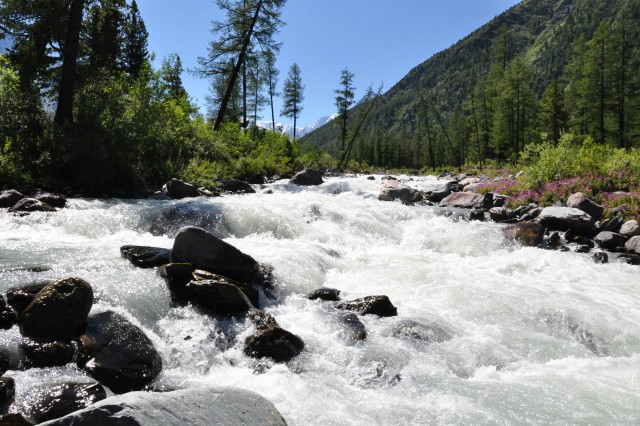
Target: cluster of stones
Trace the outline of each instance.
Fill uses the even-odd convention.
[[[630,264],[640,265],[640,226],[636,220],[625,221],[622,216],[616,215],[607,220],[601,221],[605,211],[604,207],[598,204],[584,194],[579,192],[572,195],[564,202],[559,200],[554,206],[541,208],[535,204],[519,207],[513,210],[505,207],[506,197],[499,194],[490,193],[480,194],[476,193],[481,183],[489,181],[486,177],[464,176],[455,177],[447,176],[450,180],[444,190],[424,193],[412,188],[390,177],[384,178],[379,199],[385,201],[400,201],[407,204],[419,203],[447,208],[472,209],[468,219],[484,221],[487,215],[495,222],[507,225],[503,230],[504,236],[525,246],[540,247],[563,251],[572,250],[565,244],[572,244],[576,252],[588,253],[597,247],[601,250],[593,253],[593,261],[607,264],[609,257],[605,251],[617,253],[619,258]]]
[[[53,212],[66,206],[67,202],[66,198],[60,195],[47,192],[27,185],[19,190],[13,189],[8,189],[0,192],[0,208],[7,208],[11,212],[21,214],[27,214],[33,212]]]

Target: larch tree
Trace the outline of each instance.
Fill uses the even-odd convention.
[[[347,124],[349,116],[349,109],[354,102],[355,92],[355,88],[353,85],[353,80],[355,76],[348,68],[344,68],[341,73],[340,84],[340,88],[336,91],[335,104],[338,111],[338,116],[335,121],[341,126],[341,151],[345,150],[347,131]]]
[[[281,112],[282,116],[293,119],[293,139],[295,142],[296,135],[297,119],[300,113],[303,109],[302,103],[304,100],[304,91],[305,87],[302,83],[300,67],[295,63],[290,66],[287,78],[284,82],[283,91],[283,106]]]

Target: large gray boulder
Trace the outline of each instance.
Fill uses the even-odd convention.
[[[455,192],[442,200],[439,205],[441,207],[469,208],[472,208],[481,204],[485,197],[482,195],[470,192]]]
[[[10,209],[10,211],[15,212],[29,212],[27,213],[36,212],[54,212],[57,210],[55,208],[44,202],[31,198],[24,198],[20,200],[14,205]]]
[[[640,235],[640,227],[639,223],[635,220],[631,220],[626,222],[621,226],[620,231],[619,233],[624,236],[628,237],[632,237]]]
[[[174,178],[163,186],[162,191],[173,199],[181,199],[191,197],[196,197],[200,196],[198,189],[194,186]]]
[[[289,183],[304,186],[315,186],[323,184],[323,172],[318,170],[310,169],[304,169],[296,174],[290,181]]]
[[[137,327],[120,315],[109,311],[89,316],[86,333],[79,338],[79,345],[77,359],[78,366],[102,384],[110,388],[112,392],[119,394],[142,389],[159,375],[162,368],[162,359],[148,337]]]
[[[405,204],[409,204],[423,200],[423,196],[421,192],[406,185],[396,180],[383,180],[378,200],[383,201],[394,201],[398,200]]]
[[[604,211],[604,207],[598,204],[582,192],[578,192],[570,196],[566,203],[567,207],[576,208],[585,212],[591,216],[595,221],[599,221],[601,218]]]
[[[14,206],[16,203],[25,197],[23,194],[15,190],[7,190],[0,193],[0,208],[6,208]]]
[[[177,233],[174,243],[171,256],[172,263],[190,263],[196,269],[200,269],[245,283],[251,283],[256,277],[259,271],[259,265],[253,258],[201,228],[191,227],[185,227]]]
[[[106,394],[105,389],[100,385],[96,383],[64,383],[45,387],[39,387],[34,390],[27,396],[27,400],[31,403],[30,411],[28,417],[38,424],[59,418],[71,413],[88,407],[97,402],[106,399]]]
[[[286,422],[273,404],[258,394],[242,389],[218,387],[203,387],[163,393],[133,392],[123,395],[108,398],[89,407],[53,421],[41,424],[48,426],[93,426],[97,425],[132,426],[184,425],[200,426],[219,425],[247,425],[286,426]]]
[[[608,250],[613,250],[619,247],[624,246],[628,238],[622,235],[608,231],[604,231],[599,233],[593,240],[601,247]]]
[[[625,245],[625,249],[626,248],[628,252],[640,255],[640,236],[635,236],[630,239],[629,239]]]
[[[83,333],[86,325],[86,320],[93,303],[93,291],[90,284],[79,278],[69,278],[54,282],[44,287],[34,298],[21,314],[18,321],[21,333],[25,336],[49,341],[60,340],[68,340],[77,337]]]
[[[592,237],[596,235],[597,229],[595,225],[595,221],[590,215],[583,211],[575,208],[565,207],[545,207],[536,220],[540,224],[551,230],[566,231],[571,230],[574,234],[588,237]]]

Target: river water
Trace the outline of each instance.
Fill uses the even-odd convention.
[[[330,178],[320,187],[304,188],[280,182],[258,189],[258,194],[196,199],[193,204],[216,213],[217,229],[226,229],[229,242],[259,261],[273,265],[278,296],[266,306],[282,327],[300,336],[306,344],[304,352],[286,365],[248,359],[242,352],[244,338],[253,331],[243,319],[215,319],[190,307],[173,307],[164,281],[151,270],[138,269],[120,257],[119,247],[126,244],[172,247],[172,238],[149,233],[151,221],[160,209],[187,201],[70,200],[69,207],[53,214],[37,213],[23,218],[0,212],[0,278],[0,291],[37,280],[78,276],[92,284],[97,299],[93,311],[111,309],[121,313],[143,329],[162,354],[164,369],[156,384],[172,389],[208,385],[236,386],[254,391],[272,401],[290,425],[525,424],[640,424],[640,268],[620,263],[597,265],[587,255],[518,247],[504,240],[498,224],[461,221],[439,214],[438,209],[377,201],[381,175],[375,181],[365,178]],[[320,287],[338,288],[346,300],[372,295],[387,295],[398,309],[397,318],[360,317],[369,332],[366,340],[354,344],[348,340],[338,311],[330,303],[308,300],[304,295]],[[7,372],[17,383],[16,408],[28,406],[28,389],[63,381],[91,381],[72,365],[58,368]],[[408,184],[421,189],[437,188],[444,183],[432,177],[419,177]],[[0,333],[0,344],[13,347],[20,338],[16,327]],[[7,271],[24,263],[50,266],[46,272]]]

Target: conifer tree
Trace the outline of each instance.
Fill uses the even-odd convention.
[[[539,104],[539,129],[547,134],[550,140],[557,144],[560,138],[561,134],[567,123],[567,114],[565,110],[565,102],[564,91],[557,80],[553,80],[543,94]]]
[[[131,4],[125,25],[123,55],[124,68],[128,75],[134,78],[138,77],[145,62],[149,57],[148,46],[148,33],[144,22],[140,14],[137,3],[133,0]]]
[[[355,92],[354,94],[355,88],[353,85],[354,74],[350,72],[348,68],[344,68],[341,73],[340,84],[340,89],[335,90],[336,95],[335,102],[338,112],[338,116],[335,122],[341,126],[341,151],[344,151],[346,142],[347,130],[347,124],[349,116],[349,109],[354,102]]]
[[[305,87],[302,83],[300,67],[295,62],[290,68],[287,78],[284,82],[283,91],[283,105],[281,113],[284,117],[293,118],[293,139],[295,142],[296,135],[297,119],[300,113],[303,109],[302,103],[304,100],[304,94],[303,94]]]

